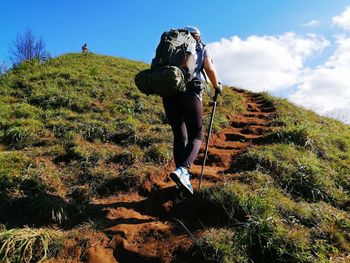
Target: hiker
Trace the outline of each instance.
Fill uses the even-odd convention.
[[[82,53],[88,53],[88,49],[87,44],[86,42],[82,47]]]
[[[170,173],[170,177],[177,185],[181,189],[193,195],[193,188],[191,184],[189,171],[193,162],[196,158],[200,149],[202,141],[202,91],[203,89],[202,84],[201,71],[203,68],[209,79],[215,89],[216,94],[221,93],[222,87],[218,80],[217,73],[213,64],[206,46],[202,43],[201,36],[199,29],[193,26],[188,26],[184,29],[188,30],[196,41],[195,49],[186,50],[196,56],[195,65],[195,77],[188,83],[186,92],[179,93],[175,95],[167,97],[163,97],[163,103],[167,119],[170,123],[173,133],[173,152],[176,169]]]

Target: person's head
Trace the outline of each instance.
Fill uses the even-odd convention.
[[[196,40],[198,43],[201,39],[201,35],[200,31],[197,27],[193,26],[186,26],[185,29],[188,30],[189,34],[190,32],[191,34]]]

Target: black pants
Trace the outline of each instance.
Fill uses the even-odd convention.
[[[163,103],[167,119],[169,121],[173,131],[174,140],[173,147],[173,151],[176,167],[181,166],[190,169],[191,165],[197,156],[202,142],[202,102],[194,95],[183,93],[181,93],[174,96],[163,98]]]

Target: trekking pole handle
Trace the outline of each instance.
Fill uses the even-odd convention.
[[[214,101],[217,101],[218,95],[222,93],[222,86],[220,82],[218,82],[218,86],[214,88],[216,89],[215,90]]]

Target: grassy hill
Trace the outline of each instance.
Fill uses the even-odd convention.
[[[42,258],[54,258],[49,262],[86,261],[86,251],[97,242],[105,244],[113,238],[94,220],[96,202],[121,194],[136,192],[144,196],[161,186],[153,179],[172,166],[171,131],[164,115],[160,98],[141,94],[134,85],[133,78],[138,71],[148,67],[146,64],[113,57],[90,54],[67,54],[47,61],[43,64],[35,61],[23,63],[0,78],[0,225],[0,261],[19,262],[36,262]],[[261,94],[277,110],[271,124],[272,131],[247,151],[235,157],[226,173],[232,179],[205,188],[191,199],[215,207],[215,212],[225,216],[209,227],[204,226],[193,245],[193,249],[201,255],[199,261],[227,262],[325,262],[344,259],[350,252],[350,193],[350,127],[334,120],[322,117],[266,94]],[[215,132],[219,134],[223,128],[230,126],[232,118],[245,112],[244,97],[233,89],[226,88],[220,99],[214,126]],[[207,127],[210,108],[206,106],[204,120]],[[207,105],[210,99],[206,96],[203,104]]]
[[[274,132],[266,137],[268,144],[255,147],[235,159],[231,166],[231,171],[239,174],[238,178],[234,183],[206,189],[205,198],[224,208],[230,220],[229,227],[209,231],[206,241],[216,249],[221,262],[248,262],[250,258],[257,262],[345,262],[349,253],[350,229],[349,204],[350,146],[350,127],[336,121],[316,115],[312,112],[301,109],[283,100],[264,95],[276,106],[277,116],[273,121],[277,127]]]

